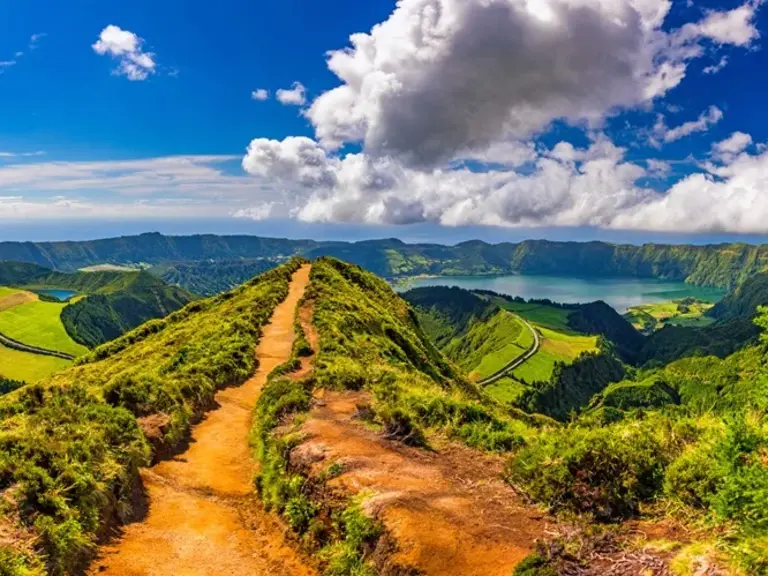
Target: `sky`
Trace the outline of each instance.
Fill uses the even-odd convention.
[[[0,240],[80,239],[157,230],[169,233],[242,233],[326,239],[389,237],[450,243],[475,238],[496,241],[530,238],[676,242],[765,241],[768,236],[768,109],[764,104],[768,80],[768,52],[762,47],[768,26],[768,9],[761,0],[360,0],[255,2],[251,0],[90,1],[0,0]]]

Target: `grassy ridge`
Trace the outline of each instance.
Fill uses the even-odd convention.
[[[174,286],[170,286],[145,271],[125,276],[118,289],[114,284],[96,294],[90,295],[70,304],[63,309],[61,319],[68,334],[78,343],[91,348],[117,338],[126,332],[150,320],[163,317],[181,308],[197,298],[185,290]]]
[[[3,530],[15,536],[0,544],[0,573],[14,575],[70,574],[78,571],[91,556],[96,539],[107,524],[128,519],[134,501],[138,467],[149,462],[151,449],[136,419],[153,414],[165,415],[168,422],[163,438],[152,438],[156,455],[172,449],[187,434],[191,421],[209,407],[217,389],[245,381],[255,369],[254,348],[275,306],[287,296],[290,278],[301,263],[293,261],[230,293],[194,303],[164,319],[153,321],[86,356],[78,365],[38,385],[23,388],[0,398],[0,485],[3,489]]]

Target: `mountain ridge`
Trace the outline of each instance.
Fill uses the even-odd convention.
[[[451,246],[436,244],[408,244],[396,239],[370,240],[358,242],[295,240],[242,235],[236,236],[199,235],[189,236],[167,236],[155,233],[87,241],[51,242],[0,242],[0,259],[33,263],[69,272],[95,264],[157,264],[188,261],[218,261],[263,258],[279,263],[297,255],[312,259],[322,256],[331,256],[351,261],[382,277],[392,278],[425,274],[440,275],[548,274],[598,277],[621,276],[678,280],[696,284],[732,288],[768,267],[768,245],[751,245],[742,243],[705,245],[613,244],[602,242],[556,242],[545,240],[528,240],[518,243],[490,244],[479,240],[464,242]]]

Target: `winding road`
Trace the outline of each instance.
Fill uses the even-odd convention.
[[[541,346],[541,339],[539,333],[531,324],[521,317],[517,318],[530,330],[533,335],[534,341],[531,347],[526,351],[512,360],[500,370],[488,377],[477,382],[478,385],[485,386],[492,384],[497,381],[506,376],[511,372],[522,365],[535,355],[537,354]]]
[[[0,344],[8,348],[19,351],[39,355],[57,357],[66,360],[74,360],[75,356],[73,355],[57,351],[50,350],[25,344],[0,333]]]

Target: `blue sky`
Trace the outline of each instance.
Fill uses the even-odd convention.
[[[317,3],[303,0],[277,2],[176,0],[127,2],[0,0],[0,239],[85,237],[159,229],[173,233],[236,231],[290,236],[349,237],[399,236],[448,242],[474,236],[494,240],[524,237],[674,241],[760,240],[768,231],[768,158],[761,143],[768,142],[768,113],[764,105],[768,56],[762,46],[768,15],[761,1],[575,0],[420,0]],[[269,94],[264,100],[253,98],[258,89]]]

